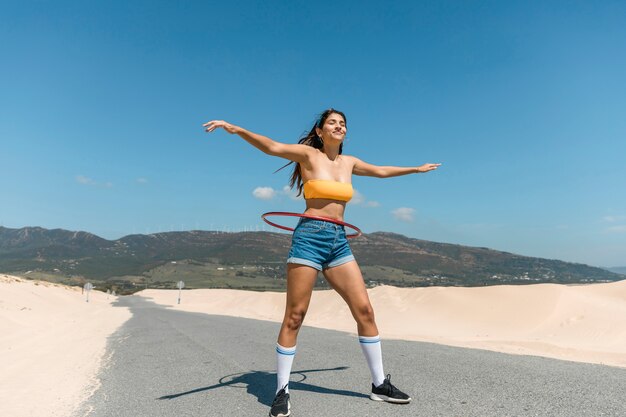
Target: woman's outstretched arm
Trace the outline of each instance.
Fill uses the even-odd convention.
[[[215,120],[202,124],[208,134],[218,128],[222,128],[227,132],[231,134],[236,134],[263,152],[269,155],[281,157],[292,161],[302,163],[306,161],[311,153],[316,150],[314,148],[306,145],[296,144],[287,144],[275,141],[267,137],[249,131],[243,128],[226,122],[221,120]]]
[[[429,163],[414,167],[379,166],[367,163],[357,158],[354,158],[353,174],[361,176],[369,176],[381,178],[385,178],[427,172],[437,169],[442,164],[438,163]]]

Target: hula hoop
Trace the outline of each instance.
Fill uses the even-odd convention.
[[[324,221],[344,226],[352,229],[356,233],[347,234],[346,237],[349,238],[355,238],[362,235],[362,231],[357,227],[348,223],[339,220],[318,216],[314,216],[301,213],[283,212],[267,212],[260,217],[268,224],[274,227],[289,231],[294,231],[294,228],[289,227],[277,224],[267,219],[267,217],[278,216],[297,217]]]

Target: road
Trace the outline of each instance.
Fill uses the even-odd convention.
[[[429,416],[473,416],[477,417],[504,416],[626,416],[626,369],[527,356],[510,355],[480,350],[456,348],[426,343],[383,340],[385,371],[392,374],[392,382],[414,398],[410,405],[395,405],[368,400],[370,376],[356,337],[347,333],[304,327],[300,333],[290,386],[293,416]],[[120,297],[116,305],[132,308],[133,316],[109,339],[106,365],[99,375],[101,386],[75,415],[99,417],[248,416],[266,416],[275,392],[275,342],[279,327],[278,323],[177,311],[159,306],[138,296]]]

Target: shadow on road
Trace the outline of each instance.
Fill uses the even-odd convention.
[[[257,371],[248,372],[228,375],[220,378],[219,383],[210,386],[199,388],[184,392],[166,395],[156,399],[161,400],[170,400],[183,396],[224,387],[246,389],[249,394],[257,397],[258,402],[270,406],[274,398],[276,385],[276,376],[275,372]],[[308,374],[316,372],[337,371],[349,369],[345,366],[332,368],[322,369],[313,369],[297,371],[292,372],[292,379],[289,384],[289,389],[292,391],[298,390],[334,395],[354,397],[369,398],[369,396],[364,394],[346,390],[341,390],[331,389],[305,383]]]

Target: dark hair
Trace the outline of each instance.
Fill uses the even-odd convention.
[[[328,117],[332,114],[338,114],[342,116],[347,127],[347,120],[345,114],[337,109],[329,108],[320,114],[311,130],[306,135],[299,139],[298,143],[310,146],[319,149],[323,149],[324,145],[321,137],[317,135],[316,127],[322,129]],[[298,191],[297,197],[301,195],[303,187],[300,164],[297,162],[291,175],[289,185],[292,190],[296,186]],[[292,161],[275,171],[277,172],[295,162]],[[343,146],[343,142],[339,148],[339,154],[342,154]]]

